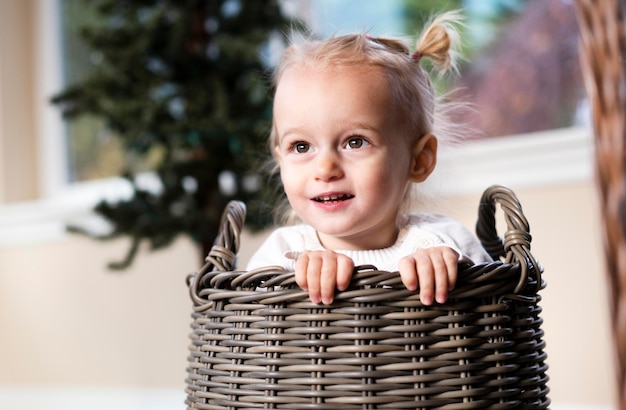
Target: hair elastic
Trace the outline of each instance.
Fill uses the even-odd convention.
[[[422,57],[422,53],[418,51],[416,51],[410,56],[417,62],[419,62],[420,61]]]

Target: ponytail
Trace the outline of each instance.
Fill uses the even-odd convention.
[[[459,11],[449,11],[438,16],[429,22],[425,29],[417,41],[416,50],[411,56],[418,61],[423,58],[427,58],[432,61],[439,74],[443,74],[449,70],[457,71],[457,66],[458,54],[457,50],[460,43],[460,36],[457,27],[461,26],[463,17]]]

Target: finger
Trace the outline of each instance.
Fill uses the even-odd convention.
[[[421,302],[425,305],[431,305],[433,302],[435,291],[435,274],[430,257],[425,254],[421,253],[415,256],[417,264],[417,272],[420,297]]]
[[[337,260],[337,288],[341,291],[345,290],[348,287],[353,274],[354,267],[354,263],[352,259],[343,255],[339,255],[339,257]]]
[[[309,260],[309,257],[307,253],[302,253],[297,257],[295,265],[295,278],[296,282],[301,289],[308,291],[307,273],[307,269]]]
[[[318,255],[309,255],[306,275],[309,295],[310,300],[314,303],[319,303],[321,299],[321,271],[323,263],[322,258]]]
[[[434,275],[435,283],[435,300],[439,303],[444,303],[447,299],[449,288],[449,284],[448,269],[443,253],[434,252],[431,257],[431,262]]]
[[[403,283],[408,290],[413,291],[417,290],[418,284],[417,272],[416,265],[416,260],[412,256],[408,256],[400,259],[398,266],[401,278]]]
[[[447,267],[448,277],[448,291],[452,290],[455,286],[457,281],[458,275],[458,268],[459,256],[457,252],[451,249],[444,254],[445,263]]]
[[[337,260],[336,255],[327,255],[322,258],[322,262],[320,278],[320,291],[322,303],[329,304],[333,302],[337,281]]]

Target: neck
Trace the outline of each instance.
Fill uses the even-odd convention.
[[[361,232],[357,234],[341,236],[331,236],[318,231],[317,234],[321,244],[325,249],[334,250],[371,250],[388,248],[396,242],[398,236],[399,230],[395,224],[386,229],[379,229],[375,231],[371,231]]]

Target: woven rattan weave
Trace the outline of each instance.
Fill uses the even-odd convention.
[[[188,279],[194,307],[187,384],[187,409],[545,409],[549,404],[539,291],[544,287],[540,267],[530,252],[529,226],[515,195],[505,187],[495,186],[484,192],[479,208],[477,236],[497,262],[461,267],[457,284],[445,304],[422,306],[417,294],[404,288],[397,273],[382,272],[371,266],[358,267],[348,290],[338,293],[332,305],[314,305],[294,282],[293,273],[274,267],[250,271],[233,271],[245,209],[242,203],[234,202],[225,210],[221,233],[203,268]],[[503,241],[496,232],[496,205],[500,205],[507,226]]]

